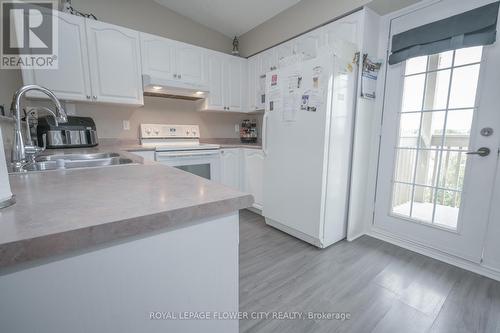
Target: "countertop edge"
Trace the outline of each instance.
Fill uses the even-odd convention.
[[[86,250],[96,247],[105,245],[115,241],[125,241],[130,238],[142,236],[146,237],[152,234],[167,232],[204,223],[205,219],[228,214],[251,206],[254,200],[252,195],[247,194],[241,196],[194,206],[190,206],[168,211],[111,222],[95,226],[86,227],[78,229],[26,239],[0,245],[0,272],[4,269],[19,264],[34,262],[41,259],[63,255],[69,255],[73,252],[80,250]]]

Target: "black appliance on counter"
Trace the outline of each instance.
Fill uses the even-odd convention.
[[[38,118],[37,132],[38,146],[50,149],[72,148],[85,147],[92,147],[98,145],[98,140],[95,123],[92,118],[88,117],[68,116],[68,121],[65,123],[59,123],[57,127],[53,117],[47,116]]]
[[[258,137],[256,120],[250,120],[246,119],[248,120],[243,120],[240,127],[240,139],[242,143],[256,143]]]

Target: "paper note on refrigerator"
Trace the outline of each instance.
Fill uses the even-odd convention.
[[[300,101],[301,95],[297,93],[289,93],[291,94],[286,94],[283,99],[283,121],[286,122],[292,122],[296,121],[297,111],[300,106]]]

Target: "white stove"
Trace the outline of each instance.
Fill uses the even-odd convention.
[[[155,148],[155,159],[159,162],[191,173],[207,179],[215,180],[219,180],[220,166],[220,156],[219,145],[211,144],[203,144],[199,142],[200,134],[198,125],[182,125],[160,124],[141,124],[140,129],[140,135],[141,145]]]

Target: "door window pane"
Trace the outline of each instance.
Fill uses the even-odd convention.
[[[412,58],[407,60],[406,65],[405,71],[405,75],[409,75],[418,73],[422,73],[426,71],[427,63],[427,56],[421,56],[423,57],[418,57]]]
[[[440,150],[419,150],[418,155],[417,166],[415,176],[415,184],[431,186],[436,186],[437,181],[437,177],[439,157],[441,152]]]
[[[424,105],[424,110],[442,110],[446,109],[448,97],[449,83],[450,78],[451,70],[443,70],[441,71],[433,72],[428,74],[427,79],[425,96]]]
[[[395,180],[399,182],[411,183],[413,182],[413,178],[417,153],[417,149],[397,149],[396,152],[397,159],[394,177]]]
[[[445,145],[448,149],[458,149],[467,150],[468,148],[473,117],[473,109],[467,110],[452,110],[448,112],[447,120],[446,124]]]
[[[411,217],[419,221],[428,223],[432,223],[433,211],[434,207],[433,203],[433,199],[434,189],[429,187],[415,186],[414,190],[412,206]]]
[[[400,121],[400,129],[399,140],[398,147],[412,147],[416,148],[418,145],[418,139],[420,127],[421,112],[417,113],[411,113],[401,114]]]
[[[443,138],[444,128],[446,113],[445,111],[437,111],[433,112],[424,112],[422,115],[422,119],[420,139],[420,148],[425,149],[437,149],[441,147],[443,142]]]
[[[480,46],[476,47],[473,47],[460,49],[456,51],[455,58],[455,66],[459,66],[473,63],[477,63],[481,61],[483,48]]]
[[[412,186],[410,185],[402,184],[398,183],[394,183],[393,192],[392,213],[405,217],[410,217],[411,204],[412,190]]]
[[[461,151],[443,151],[440,171],[439,178],[439,187],[447,189],[462,190],[463,186],[463,181],[465,170],[466,165],[467,157],[466,153]]]
[[[439,225],[445,227],[452,229],[456,229],[458,224],[458,220],[459,210],[461,198],[461,192],[454,191],[438,190],[436,194],[436,204],[434,222]]]
[[[427,223],[454,230],[458,229],[458,219],[465,174],[469,141],[476,101],[476,93],[479,77],[482,47],[445,52],[440,54],[412,59],[407,62],[400,116],[400,123],[398,145],[396,149],[391,214],[422,223]]]
[[[402,112],[415,111],[420,111],[422,108],[425,80],[425,74],[410,76],[405,78],[404,82],[403,103]]]
[[[429,71],[452,67],[453,55],[453,51],[448,51],[442,53],[436,54],[429,56]]]
[[[475,106],[476,92],[478,82],[480,65],[473,65],[469,66],[454,69],[450,94],[449,109],[457,108],[471,108]]]

